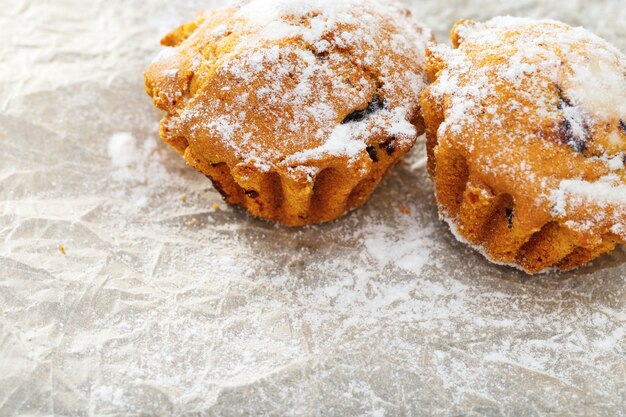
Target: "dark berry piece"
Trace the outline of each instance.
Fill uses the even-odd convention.
[[[374,146],[368,146],[366,149],[367,152],[370,158],[373,162],[377,162],[379,161],[376,150]]]
[[[259,193],[257,191],[253,190],[245,190],[244,193],[248,196],[253,199],[255,199],[259,197]]]
[[[326,51],[321,52],[313,51],[314,56],[319,60],[323,62],[323,61],[327,61],[329,57],[329,53]]]
[[[344,124],[354,122],[358,122],[362,121],[372,114],[380,110],[384,109],[386,105],[383,99],[376,93],[368,104],[366,108],[361,110],[357,110],[347,115],[341,123]]]
[[[392,134],[387,140],[380,145],[381,148],[385,149],[385,150],[390,157],[395,151],[396,149],[396,137]]]
[[[505,214],[507,218],[508,222],[508,227],[511,228],[513,227],[514,210],[511,208],[506,208],[505,210]]]
[[[584,128],[585,132],[582,136],[574,134],[571,122],[566,117],[559,126],[558,134],[560,143],[566,144],[573,148],[576,151],[582,153],[587,149],[587,142],[590,137],[588,127],[585,123]]]
[[[578,152],[584,152],[587,148],[587,143],[591,137],[590,129],[586,121],[581,120],[582,126],[584,133],[581,135],[575,133],[575,129],[572,125],[572,120],[566,116],[572,113],[571,109],[576,108],[565,95],[561,87],[555,84],[559,94],[559,99],[558,108],[565,115],[558,128],[559,142],[568,145]]]
[[[557,88],[558,94],[560,99],[559,108],[561,108],[561,102],[562,103],[565,103],[567,106],[572,107],[571,101],[566,97],[564,92],[561,86],[557,84],[555,84],[556,90]]]
[[[209,176],[205,176],[210,179],[212,183],[214,188],[225,198],[229,197],[228,196],[223,187],[220,183]]]

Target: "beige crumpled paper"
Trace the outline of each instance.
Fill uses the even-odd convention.
[[[115,0],[4,0],[0,9],[0,279],[0,416],[175,416],[180,415],[353,416],[481,415],[498,416],[570,415],[616,416],[626,414],[626,253],[623,249],[573,273],[530,278],[510,269],[491,265],[455,240],[437,218],[430,183],[420,162],[421,148],[395,170],[365,208],[329,225],[299,229],[282,228],[251,219],[246,213],[226,206],[204,177],[185,166],[180,157],[157,140],[158,115],[143,92],[142,71],[157,51],[160,35],[217,1]],[[436,30],[440,40],[458,17],[482,19],[501,14],[555,18],[589,27],[624,50],[626,46],[626,8],[620,1],[500,0],[425,0],[412,3],[416,16]]]

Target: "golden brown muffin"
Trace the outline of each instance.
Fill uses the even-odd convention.
[[[413,145],[424,129],[419,107],[419,96],[425,87],[427,78],[423,65],[425,45],[431,38],[430,32],[414,23],[408,11],[389,1],[358,0],[254,0],[200,14],[194,21],[179,27],[161,41],[166,47],[145,72],[146,89],[157,107],[168,112],[161,124],[161,138],[184,156],[189,164],[206,174],[228,202],[245,207],[253,216],[290,225],[300,225],[330,221],[363,204],[388,171]]]
[[[435,184],[440,213],[460,240],[468,242],[492,261],[519,267],[531,274],[553,268],[569,271],[626,242],[626,172],[624,168],[626,145],[626,59],[617,49],[582,28],[573,28],[558,22],[502,17],[483,23],[460,21],[450,34],[455,48],[432,44],[427,50],[426,69],[434,82],[423,94],[421,99],[427,131],[429,170]]]

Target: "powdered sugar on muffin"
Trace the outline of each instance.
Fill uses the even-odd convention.
[[[455,49],[441,45],[428,46],[427,70],[435,82],[428,89],[422,102],[425,109],[429,139],[430,170],[437,182],[437,171],[449,170],[447,179],[441,178],[438,190],[443,215],[458,223],[458,234],[468,233],[470,241],[497,260],[522,265],[530,270],[542,269],[546,265],[576,266],[572,259],[592,258],[596,252],[609,250],[612,242],[624,240],[626,174],[624,168],[626,149],[626,59],[620,51],[584,29],[571,27],[556,21],[501,17],[482,23],[461,20],[451,33]],[[560,243],[564,257],[542,255],[533,260],[532,247],[540,248],[541,239]],[[501,216],[509,231],[503,229],[504,238],[484,234],[481,228],[493,227],[496,214]],[[486,191],[491,197],[481,198],[481,190]],[[467,187],[460,187],[467,180]]]
[[[364,179],[385,164],[375,153],[381,145],[394,154],[392,164],[412,147],[423,128],[419,107],[419,95],[428,82],[423,67],[425,44],[433,38],[430,32],[413,22],[408,11],[392,1],[327,0],[312,2],[293,0],[253,0],[234,3],[230,6],[200,14],[196,20],[183,26],[163,40],[169,48],[147,71],[146,84],[157,105],[168,113],[162,124],[162,136],[196,166],[222,163],[243,175],[235,180],[244,190],[248,185],[244,173],[257,172],[279,175],[310,188],[320,173],[329,168],[348,171],[358,181]]]
[[[235,44],[211,57],[210,68],[198,59],[195,66],[189,60],[194,38],[207,36],[202,25],[213,25],[213,11],[200,15],[198,28],[183,44],[160,54],[161,74],[181,76],[188,71],[198,71],[194,76],[201,77],[203,70],[216,71],[238,83],[252,83],[261,79],[263,86],[255,90],[237,91],[228,104],[214,103],[207,108],[204,102],[189,97],[185,107],[171,116],[167,127],[174,132],[180,124],[184,128],[191,125],[223,143],[241,158],[247,159],[262,170],[283,162],[286,154],[301,152],[314,159],[345,154],[353,161],[356,155],[365,153],[370,126],[380,128],[386,135],[397,135],[400,142],[414,143],[416,131],[407,126],[416,111],[417,96],[425,86],[424,74],[420,71],[425,43],[432,38],[430,32],[411,23],[410,19],[397,19],[404,11],[393,3],[351,0],[314,2],[286,0],[254,0],[233,6],[231,19],[209,31],[209,39],[218,42],[225,34],[240,33]],[[375,91],[385,96],[385,106],[369,118],[341,127],[338,123],[351,111],[366,105]],[[262,134],[267,125],[272,127],[272,134],[280,138],[276,143],[258,143],[253,137]],[[171,90],[164,90],[170,102],[175,102],[181,92],[174,81]],[[249,123],[250,118],[267,115],[262,127]],[[291,110],[290,117],[272,117],[275,111]],[[398,62],[396,55],[408,55],[415,62]],[[224,85],[221,89],[226,95],[232,88]],[[297,78],[297,84],[288,83],[289,77]],[[293,40],[295,44],[283,45],[286,40]],[[176,48],[183,57],[176,59]],[[296,157],[288,161],[303,161]],[[386,28],[394,34],[385,33]]]

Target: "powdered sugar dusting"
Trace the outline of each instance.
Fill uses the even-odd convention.
[[[147,139],[140,143],[132,133],[126,132],[119,132],[112,135],[109,139],[107,147],[108,154],[111,159],[111,163],[114,168],[113,176],[122,181],[132,181],[143,183],[149,180],[157,183],[160,181],[165,181],[169,177],[163,167],[161,157],[157,152],[157,142],[154,138]]]
[[[483,47],[486,52],[498,48],[507,59],[506,64],[481,69],[474,67],[474,71],[482,71],[483,77],[478,74],[472,75],[478,82],[460,87],[458,77],[463,75],[471,66],[461,51],[442,46],[432,48],[433,52],[445,56],[448,67],[439,78],[437,87],[432,90],[435,95],[449,95],[454,102],[441,129],[452,127],[456,129],[473,121],[473,116],[481,113],[480,104],[486,97],[494,95],[497,85],[488,83],[489,71],[495,70],[498,77],[520,88],[522,83],[536,83],[536,91],[545,91],[546,87],[554,85],[564,94],[567,105],[561,106],[562,114],[569,125],[576,144],[589,140],[588,128],[594,124],[613,123],[626,117],[626,59],[615,47],[582,28],[572,28],[553,20],[537,20],[507,17],[497,17],[485,23],[464,24],[456,29],[460,39]],[[515,30],[529,31],[525,34],[510,36],[504,44],[501,38]],[[615,136],[622,147],[626,146],[624,139]],[[552,106],[546,102],[543,107],[547,113]],[[612,150],[619,144],[613,143]],[[541,27],[544,32],[537,32]],[[522,108],[515,111],[526,111]]]
[[[626,222],[626,186],[619,176],[612,174],[601,178],[594,182],[579,180],[565,180],[561,182],[559,188],[553,192],[554,211],[556,215],[567,216],[569,211],[579,210],[591,205],[601,210],[597,215],[597,219],[590,219],[586,222],[569,222],[571,226],[578,230],[592,229],[595,222],[611,216],[613,225],[612,232],[620,236],[626,236],[624,226]],[[614,210],[608,211],[612,206]]]
[[[381,2],[348,0],[309,2],[290,0],[252,1],[235,3],[233,15],[214,29],[210,11],[190,38],[176,48],[184,52],[173,68],[158,63],[158,73],[148,70],[148,79],[157,84],[163,73],[191,66],[185,57],[200,53],[206,43],[219,44],[229,32],[237,35],[236,42],[219,51],[218,57],[194,70],[194,77],[212,76],[210,81],[197,83],[204,90],[194,93],[193,97],[178,97],[182,88],[166,84],[162,93],[169,101],[168,135],[203,138],[210,137],[234,155],[229,164],[244,161],[264,171],[293,172],[297,164],[305,165],[313,161],[322,164],[330,158],[345,157],[346,163],[353,164],[368,158],[366,149],[373,137],[394,137],[407,149],[416,141],[416,129],[410,122],[418,110],[419,95],[426,85],[426,77],[421,66],[425,44],[432,36],[430,31],[417,25],[401,6],[392,1]],[[344,125],[343,118],[368,106],[375,97],[382,97],[383,104],[364,117]],[[211,90],[213,85],[224,85],[219,92]],[[205,139],[191,140],[189,144],[200,143]],[[183,106],[174,112],[170,108]],[[207,75],[202,71],[211,68]]]
[[[331,156],[342,156],[344,155],[353,160],[365,149],[366,145],[363,141],[356,139],[358,137],[355,127],[349,124],[336,126],[326,141],[321,146],[294,154],[288,157],[286,161],[288,164],[297,163],[302,163],[322,157]]]
[[[159,63],[163,63],[161,62],[172,60],[178,57],[178,52],[176,48],[170,47],[164,47],[154,58],[152,61],[152,64]]]
[[[132,164],[140,161],[141,156],[138,152],[136,145],[136,138],[131,133],[125,132],[120,132],[111,136],[107,148],[108,154],[112,161],[113,166],[120,168],[126,168]]]
[[[144,95],[140,74],[156,49],[158,36],[216,1],[90,2],[19,0],[5,3],[0,28],[6,35],[0,103],[5,104],[0,124],[0,327],[0,416],[88,415],[93,417],[280,415],[288,416],[451,415],[618,415],[624,411],[624,336],[626,273],[623,250],[575,273],[529,278],[510,269],[494,266],[456,242],[439,222],[420,147],[392,172],[365,207],[331,224],[292,230],[253,220],[245,212],[225,205],[205,177],[184,165],[158,138],[155,113]],[[506,12],[560,15],[575,21],[577,15],[624,47],[623,7],[615,1],[555,2],[506,0],[438,1],[414,2],[416,14],[438,28],[442,42],[455,19],[475,13],[485,16]],[[117,157],[129,145],[131,160]],[[140,208],[135,193],[147,198]]]
[[[434,85],[430,87],[431,97],[445,105],[445,118],[439,127],[438,136],[455,135],[485,176],[499,179],[491,182],[508,184],[507,188],[497,192],[510,192],[517,201],[526,200],[528,195],[538,195],[531,203],[535,208],[524,208],[524,212],[544,213],[548,219],[551,211],[567,219],[584,206],[595,207],[593,218],[576,221],[576,230],[607,230],[626,221],[624,209],[626,191],[623,174],[626,133],[621,127],[626,112],[623,106],[626,101],[626,57],[616,48],[584,29],[571,27],[553,20],[537,20],[500,16],[483,23],[463,22],[454,31],[461,46],[455,50],[443,45],[429,47],[434,60],[441,59],[445,64]],[[551,166],[540,157],[545,151],[560,146],[565,149],[560,158],[569,153],[572,163],[569,170],[563,169],[563,161]],[[582,171],[593,165],[599,175],[612,174],[594,181],[578,179]],[[488,142],[498,140],[498,147],[492,148]],[[547,139],[554,143],[542,143]]]
[[[593,57],[589,58],[575,54],[571,54],[578,59],[572,66],[573,73],[571,79],[568,92],[573,103],[578,104],[588,112],[604,119],[626,119],[626,60],[619,50],[580,28],[575,30],[581,39],[592,37],[595,45]]]
[[[601,204],[616,204],[626,206],[626,185],[623,185],[619,176],[615,175],[608,175],[596,182],[592,182],[579,180],[565,180],[561,182],[559,189],[555,191],[554,199],[556,204],[556,211],[565,215],[565,202],[566,196],[574,197],[578,204],[583,204],[593,202]]]

